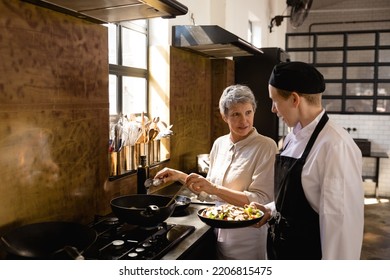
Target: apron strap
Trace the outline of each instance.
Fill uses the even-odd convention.
[[[324,112],[324,113],[316,127],[312,135],[309,140],[308,144],[307,144],[303,153],[300,159],[304,162],[305,162],[307,157],[311,150],[317,137],[329,119],[329,118],[326,112]]]
[[[301,158],[295,160],[294,162],[289,168],[287,172],[288,173],[294,168],[297,162],[302,162],[302,164],[304,164],[308,155],[311,150],[318,135],[325,125],[329,119],[328,114],[327,116],[326,111],[323,116],[321,118],[310,138],[301,157]],[[284,202],[285,195],[287,190],[286,186],[285,188],[281,188],[280,187],[278,192],[276,195],[276,200],[278,199],[280,195],[284,195],[282,197],[281,207],[283,206]],[[281,185],[284,185],[285,182],[287,177],[286,174],[281,181]],[[287,146],[290,143],[287,143],[286,148]],[[283,189],[283,193],[281,193],[282,189]]]

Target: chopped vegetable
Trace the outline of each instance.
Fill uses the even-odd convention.
[[[243,206],[245,207],[240,207],[228,204],[220,205],[221,206],[209,207],[205,208],[201,214],[202,216],[210,219],[214,219],[230,221],[242,221],[255,219],[260,217],[264,214],[260,210],[248,205]]]

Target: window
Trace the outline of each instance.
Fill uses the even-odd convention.
[[[138,155],[134,149],[124,139],[127,134],[122,131],[123,117],[130,119],[133,115],[137,116],[147,112],[148,90],[148,20],[137,20],[135,21],[123,22],[119,24],[108,24],[109,40],[109,98],[110,132],[109,147],[110,155],[109,160],[110,174],[110,181],[132,173],[136,170]]]
[[[291,60],[298,60],[314,64],[325,77],[326,89],[323,95],[323,105],[330,113],[386,114],[390,114],[390,30],[373,31],[355,31],[333,32],[303,33],[286,33],[286,51],[290,54]]]
[[[110,116],[114,118],[120,115],[140,114],[147,111],[148,83],[148,20],[136,20],[134,21],[124,22],[119,25],[113,24],[108,24],[109,36],[109,88]]]

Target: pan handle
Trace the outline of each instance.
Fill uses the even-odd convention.
[[[62,253],[63,252],[69,257],[73,260],[83,260],[85,259],[83,255],[80,253],[76,247],[66,245],[62,248],[58,250],[53,253],[54,256]]]
[[[60,249],[59,249],[52,254],[55,258],[58,257],[61,259],[66,257],[67,259],[68,257],[72,260],[85,260],[84,256],[82,255],[76,247],[65,245],[65,246]]]
[[[183,184],[180,188],[171,199],[166,205],[165,207],[168,207],[171,203],[175,201],[176,202],[175,200],[176,198],[179,194],[180,192],[181,194],[182,189],[187,185]]]
[[[83,255],[81,255],[81,254],[78,250],[78,249],[72,246],[66,246],[65,245],[64,250],[72,259],[77,260],[83,260],[85,259]]]

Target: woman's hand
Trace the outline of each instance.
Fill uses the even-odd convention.
[[[157,173],[154,178],[154,179],[158,179],[162,180],[163,183],[167,183],[177,181],[181,181],[179,182],[184,183],[186,179],[187,175],[186,173],[173,169],[169,168],[163,168],[161,171],[157,172]]]
[[[260,227],[267,223],[269,219],[270,219],[272,215],[271,214],[271,209],[259,203],[255,202],[251,202],[250,205],[251,206],[262,211],[264,214],[263,218],[257,223],[253,226],[258,228]]]
[[[198,174],[194,173],[192,173],[186,177],[185,183],[190,190],[196,194],[198,194],[203,191],[209,194],[214,194],[216,187],[214,184],[207,180],[202,176]]]

